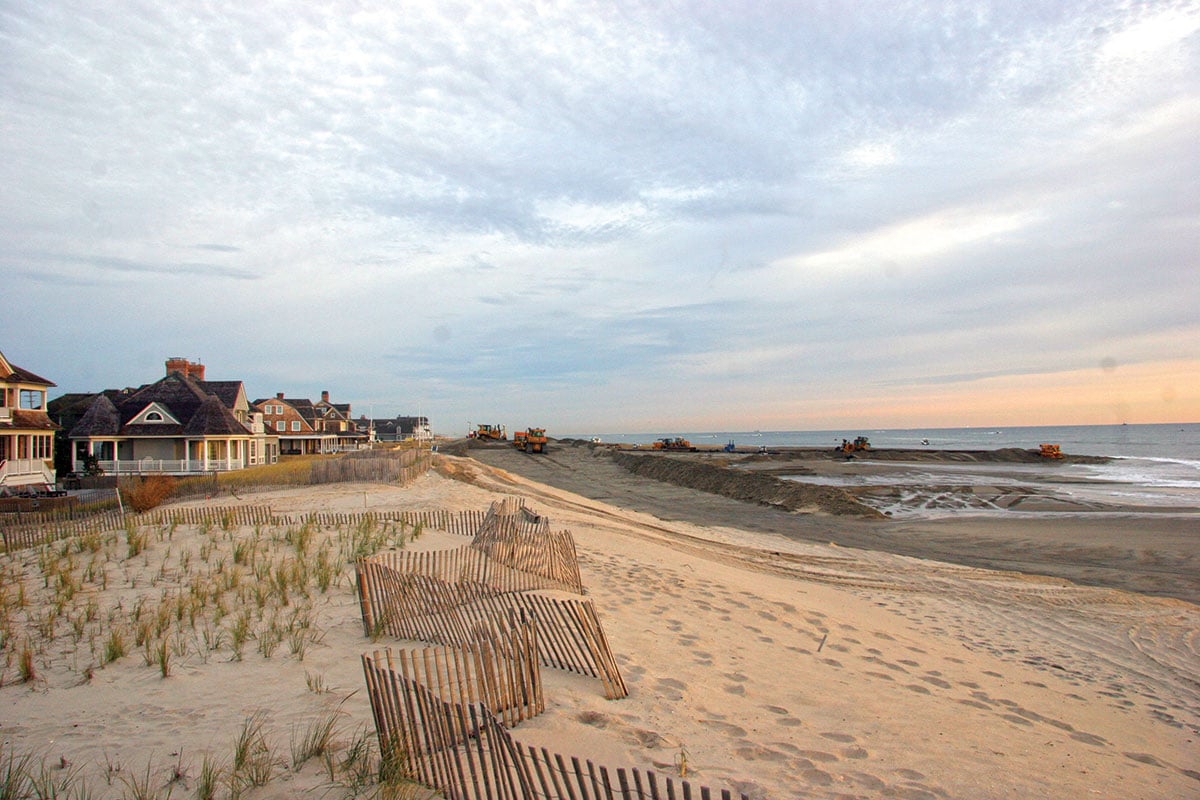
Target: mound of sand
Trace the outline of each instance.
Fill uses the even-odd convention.
[[[778,507],[790,511],[820,512],[839,515],[854,515],[871,518],[881,518],[880,512],[861,503],[853,495],[837,487],[811,485],[782,480],[770,475],[737,470],[720,463],[712,463],[686,458],[613,451],[611,456],[615,462],[634,474],[743,501]]]

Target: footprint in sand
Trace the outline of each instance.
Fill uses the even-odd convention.
[[[856,737],[852,735],[836,732],[824,732],[819,734],[824,738],[843,743],[853,743],[857,741]]]
[[[926,675],[924,676],[918,676],[920,681],[921,680],[943,689],[949,689],[953,686],[948,682],[940,678],[933,675]]]

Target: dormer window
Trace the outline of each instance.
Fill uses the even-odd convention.
[[[151,411],[145,415],[144,420],[147,422],[163,422],[164,420],[162,414],[156,411]]]
[[[22,389],[20,392],[20,408],[28,410],[42,410],[45,402],[45,395],[44,391],[36,390],[28,390]]]

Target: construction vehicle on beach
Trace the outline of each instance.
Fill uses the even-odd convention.
[[[513,440],[514,446],[523,452],[538,453],[544,453],[547,441],[544,428],[530,428],[524,431],[518,431],[514,433]]]
[[[656,440],[652,445],[652,449],[659,451],[694,452],[697,450],[688,440],[677,437],[667,437]]]
[[[525,433],[525,438],[526,444],[524,450],[531,453],[544,453],[546,448],[547,440],[545,429],[530,427]]]
[[[836,449],[845,454],[851,454],[858,452],[866,451],[870,449],[869,441],[867,437],[863,436],[858,436],[852,441],[843,439],[840,446]]]
[[[474,436],[477,440],[490,441],[507,441],[506,429],[501,425],[478,424]]]
[[[1040,446],[1039,455],[1044,458],[1051,459],[1061,459],[1064,457],[1059,444],[1054,444],[1042,443]]]

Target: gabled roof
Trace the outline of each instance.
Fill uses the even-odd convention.
[[[198,436],[243,435],[247,433],[246,427],[239,422],[221,400],[215,395],[210,395],[208,399],[202,404],[184,427],[183,433],[188,436]]]
[[[130,393],[113,396],[108,393],[97,395],[83,416],[71,431],[70,438],[84,438],[100,436],[211,436],[246,435],[249,430],[234,417],[231,409],[220,395],[205,391],[206,382],[201,382],[177,372],[172,372],[155,383],[142,386]],[[134,422],[147,407],[155,404],[169,410],[170,416],[180,422]],[[230,385],[240,388],[240,382],[213,382],[227,397]]]
[[[234,409],[243,386],[243,381],[194,381],[206,394],[217,396],[227,408]]]
[[[0,351],[0,380],[12,383],[21,383],[36,384],[46,386],[56,386],[56,384],[27,370],[12,364],[4,356]]]

